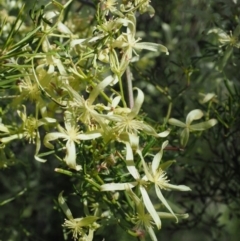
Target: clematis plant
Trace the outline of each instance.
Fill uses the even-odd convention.
[[[181,132],[180,135],[180,141],[182,146],[185,147],[187,144],[189,137],[190,132],[201,131],[203,131],[212,127],[217,124],[217,120],[215,119],[211,119],[207,121],[202,122],[195,124],[191,124],[194,120],[198,120],[202,118],[203,117],[203,113],[200,109],[196,109],[189,112],[189,113],[186,118],[186,123],[185,123],[174,118],[170,118],[168,121],[169,124],[184,128]]]
[[[164,196],[164,192],[173,190],[190,191],[188,186],[170,184],[165,170],[175,161],[162,162],[164,150],[168,146],[168,141],[163,142],[157,154],[153,153],[156,138],[169,136],[170,131],[165,128],[163,132],[158,133],[154,127],[142,118],[140,110],[144,101],[144,93],[140,88],[132,88],[131,68],[139,58],[139,51],[144,50],[168,54],[168,49],[161,44],[141,41],[137,36],[137,25],[136,16],[143,12],[154,13],[149,0],[118,1],[114,0],[86,1],[93,8],[89,11],[82,10],[84,0],[80,5],[79,15],[73,14],[72,8],[77,1],[69,0],[63,5],[55,0],[45,6],[47,7],[46,13],[43,5],[39,10],[34,9],[29,12],[35,29],[30,31],[26,30],[22,33],[23,39],[16,45],[14,35],[20,28],[13,27],[5,44],[0,49],[3,64],[0,75],[3,79],[0,84],[3,90],[12,95],[20,97],[15,100],[13,105],[4,103],[0,111],[0,155],[4,167],[6,161],[13,161],[12,155],[8,155],[7,143],[21,139],[36,145],[35,159],[42,162],[40,151],[42,141],[45,146],[53,150],[41,155],[57,154],[54,143],[60,144],[65,152],[63,160],[66,164],[66,169],[56,168],[55,172],[69,176],[74,188],[73,196],[80,196],[77,201],[79,218],[75,218],[68,207],[61,191],[58,199],[60,207],[66,216],[63,226],[66,234],[71,233],[74,240],[83,241],[92,241],[94,232],[101,226],[108,224],[114,219],[114,223],[118,223],[133,236],[142,238],[141,234],[147,232],[153,241],[157,241],[153,228],[162,229],[162,218],[186,218],[187,214],[176,214]],[[181,142],[184,147],[187,143],[190,132],[204,130],[217,124],[215,119],[192,125],[193,121],[202,118],[203,114],[201,110],[193,110],[187,115],[186,123],[170,118],[169,123],[183,128],[181,135]],[[4,124],[11,111],[14,106],[22,122],[20,128],[16,127],[19,121],[8,125]],[[167,212],[159,212],[153,203],[152,194],[166,208]],[[91,25],[79,30],[79,20],[89,12],[87,22]],[[127,106],[124,98],[127,94],[133,98],[133,92],[136,92],[135,102]],[[146,155],[154,156],[150,164],[145,163]],[[213,100],[214,96],[211,94],[205,97],[205,102]],[[18,87],[10,86],[8,80],[12,85],[17,79]],[[160,91],[169,94],[168,99],[172,99],[170,95],[171,91]],[[166,120],[170,114],[172,106],[170,104]],[[84,158],[83,168],[79,160]],[[154,186],[155,193],[148,192]],[[231,41],[227,37],[227,46]],[[5,31],[0,27],[1,34]],[[93,207],[89,212],[88,206]]]

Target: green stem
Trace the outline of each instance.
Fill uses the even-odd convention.
[[[101,186],[97,183],[91,178],[85,177],[85,180],[95,187],[100,191],[101,190]]]
[[[70,171],[65,170],[60,168],[55,168],[54,170],[55,172],[63,174],[69,176],[73,176],[74,174]]]
[[[163,126],[164,128],[165,126],[166,125],[171,114],[172,108],[173,105],[171,99],[170,102],[168,106],[168,109],[167,114],[164,121]]]
[[[156,142],[156,139],[154,138],[152,138],[147,144],[144,148],[142,152],[142,156],[144,157],[150,149],[150,147],[151,149]]]

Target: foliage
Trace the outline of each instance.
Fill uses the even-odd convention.
[[[134,237],[140,240],[155,240],[171,233],[173,239],[184,228],[184,240],[191,240],[191,230],[206,231],[206,238],[223,240],[228,232],[234,232],[228,224],[227,217],[239,217],[240,213],[238,208],[239,196],[239,130],[240,96],[237,70],[240,27],[237,15],[240,10],[236,1],[190,1],[189,5],[182,1],[155,1],[141,0],[117,1],[113,0],[49,2],[41,6],[36,3],[30,7],[27,17],[27,7],[16,1],[0,2],[2,8],[0,38],[0,66],[1,112],[0,127],[1,157],[0,162],[2,187],[0,220],[5,223],[0,228],[1,240],[81,240],[117,240],[129,240]],[[171,195],[168,191],[184,191],[179,195]],[[171,219],[177,223],[168,224],[164,219]],[[183,17],[178,9],[185,9]],[[158,42],[160,38],[166,47]],[[202,22],[201,16],[206,16]],[[37,225],[32,225],[34,219]]]

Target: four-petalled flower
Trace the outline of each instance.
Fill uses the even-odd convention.
[[[44,145],[49,148],[52,149],[55,147],[49,142],[58,139],[63,139],[68,142],[66,142],[66,155],[64,159],[66,163],[69,167],[74,169],[76,170],[80,170],[81,166],[80,165],[76,165],[76,150],[75,143],[79,143],[81,139],[82,140],[89,140],[97,138],[101,136],[100,132],[94,131],[86,133],[81,133],[76,125],[72,119],[72,114],[66,111],[65,114],[65,130],[62,126],[58,125],[58,128],[59,132],[55,132],[49,133],[44,137]]]
[[[190,111],[186,118],[186,123],[185,123],[174,118],[170,118],[168,121],[169,124],[177,126],[184,128],[181,133],[180,136],[181,145],[184,147],[185,147],[188,141],[190,132],[198,131],[202,131],[212,127],[217,124],[217,120],[215,119],[211,119],[207,121],[195,124],[191,124],[192,122],[192,121],[200,119],[203,117],[203,113],[201,110],[197,109]]]
[[[164,141],[162,145],[161,149],[154,157],[151,165],[148,167],[139,149],[137,152],[141,158],[144,169],[145,175],[144,179],[154,184],[155,186],[155,190],[158,197],[163,204],[170,212],[177,219],[176,215],[174,213],[171,208],[162,194],[161,190],[173,190],[184,191],[188,191],[192,190],[188,187],[184,185],[176,185],[170,184],[168,179],[167,178],[166,173],[164,170],[173,163],[173,161],[169,161],[164,163],[160,165],[161,158],[162,160],[163,152],[164,148],[168,145],[168,141]]]

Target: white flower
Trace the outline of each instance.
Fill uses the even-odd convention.
[[[76,240],[80,238],[79,240],[83,240],[90,241],[93,239],[93,232],[100,226],[94,222],[99,218],[95,216],[90,216],[79,218],[73,218],[71,211],[68,207],[63,196],[62,195],[63,192],[61,192],[58,197],[58,202],[63,211],[67,217],[64,222],[63,227],[69,229],[69,232],[72,232],[74,240]],[[89,230],[88,234],[87,235],[87,230]]]
[[[203,117],[203,113],[201,110],[197,109],[190,111],[186,118],[186,123],[184,123],[174,118],[170,118],[168,121],[169,124],[177,126],[184,128],[180,135],[181,140],[181,144],[184,148],[185,147],[188,141],[190,132],[198,131],[202,131],[212,127],[217,124],[217,120],[215,119],[211,119],[207,121],[196,124],[192,124],[191,125],[192,121],[200,119]]]
[[[161,227],[161,221],[151,201],[147,192],[146,187],[148,184],[146,178],[141,178],[139,173],[134,164],[133,159],[133,153],[130,144],[129,144],[127,145],[126,146],[127,150],[125,151],[127,152],[126,159],[126,166],[129,172],[135,180],[136,181],[125,183],[117,183],[103,184],[101,187],[101,191],[109,191],[122,190],[126,190],[131,189],[137,186],[139,189],[143,199],[144,204],[154,221],[158,229],[162,228]]]
[[[55,132],[49,133],[44,137],[44,145],[49,148],[52,149],[55,147],[49,142],[58,139],[63,139],[68,142],[66,142],[66,155],[64,159],[66,163],[69,167],[78,170],[82,169],[80,165],[76,165],[76,150],[75,143],[79,143],[80,140],[89,140],[97,138],[101,136],[100,132],[95,131],[86,133],[82,133],[80,132],[78,127],[73,123],[75,122],[71,119],[71,115],[70,113],[66,111],[65,114],[65,129],[59,125],[58,124],[58,128],[59,132]]]
[[[169,161],[168,163],[164,163],[163,165],[159,165],[162,158],[164,148],[168,145],[168,141],[164,141],[162,145],[161,150],[154,156],[153,161],[149,169],[142,155],[140,150],[137,151],[139,155],[141,158],[144,169],[145,175],[147,175],[143,178],[148,181],[149,181],[155,185],[155,190],[158,197],[163,204],[170,212],[173,215],[177,218],[171,208],[162,194],[161,189],[166,190],[190,191],[191,189],[188,187],[184,185],[176,185],[170,184],[165,172],[163,166],[167,166],[171,165],[173,161]]]
[[[78,119],[84,123],[86,125],[91,125],[93,120],[100,124],[103,124],[103,120],[95,109],[95,105],[93,105],[93,103],[98,96],[101,91],[106,87],[112,83],[113,78],[110,74],[92,90],[88,99],[86,100],[81,96],[69,85],[65,85],[65,87],[68,91],[72,99],[69,104],[69,105],[78,116]]]
[[[231,47],[235,47],[238,48],[240,47],[240,43],[238,39],[240,30],[240,26],[238,25],[235,29],[233,33],[232,32],[231,30],[229,34],[228,34],[223,30],[219,28],[214,28],[209,30],[207,33],[208,34],[214,33],[215,34],[218,36],[218,41],[220,42],[221,46],[221,47],[227,45]]]
[[[136,206],[136,215],[133,219],[133,220],[136,224],[136,226],[134,228],[135,231],[141,233],[142,230],[146,230],[148,233],[152,241],[157,241],[157,239],[152,226],[153,226],[154,223],[151,215],[150,214],[145,212],[145,208],[144,204],[140,198],[131,190],[133,189],[127,189],[127,192],[128,194],[134,202]],[[161,212],[157,212],[157,213],[161,219],[164,218],[169,218],[167,219],[175,218],[175,215],[172,215],[171,213]],[[176,214],[177,217],[180,218],[188,218],[188,214]]]
[[[114,6],[118,4],[117,0],[101,0],[101,10],[104,11],[105,15],[108,15],[110,10],[110,12],[114,12],[118,9]]]
[[[139,130],[142,131],[147,134],[150,135],[157,137],[166,137],[169,133],[169,131],[165,131],[161,133],[157,133],[154,128],[140,120],[136,120],[135,117],[137,117],[141,107],[144,100],[144,96],[143,92],[139,89],[135,88],[137,90],[138,94],[135,100],[134,105],[130,112],[126,111],[120,115],[115,114],[107,115],[101,115],[102,117],[115,123],[115,125],[111,130],[111,132],[113,132],[120,137],[121,133],[133,134],[137,134]]]
[[[89,241],[93,239],[88,239],[92,236],[91,232],[91,228],[89,231],[89,234],[87,234],[86,229],[94,223],[98,218],[94,216],[86,216],[88,217],[69,219],[65,219],[63,226],[64,227],[71,230],[69,231],[72,232],[74,240],[76,240],[80,237],[82,238],[78,240],[84,240]]]
[[[139,39],[141,38],[135,39],[136,31],[136,19],[134,15],[135,14],[129,14],[127,19],[122,19],[123,24],[128,27],[127,28],[127,32],[120,35],[116,41],[113,41],[112,46],[114,48],[121,48],[123,49],[125,53],[123,56],[124,61],[130,61],[132,58],[132,54],[133,52],[135,55],[139,55],[135,52],[143,49],[156,52],[164,52],[168,55],[168,51],[166,47],[160,44],[153,43],[149,42],[138,42],[142,39]]]
[[[28,140],[30,144],[31,143],[36,144],[36,148],[34,158],[38,161],[42,162],[46,162],[46,160],[40,158],[38,155],[41,146],[40,135],[38,129],[41,126],[47,124],[54,123],[57,121],[56,120],[52,118],[46,117],[39,119],[33,118],[35,117],[27,116],[25,105],[24,107],[23,105],[23,112],[22,112],[18,110],[17,112],[20,118],[22,119],[23,125],[19,133],[13,134],[6,137],[1,138],[0,141],[3,143],[7,143],[13,140],[18,139],[24,139]],[[4,131],[5,130],[9,135],[10,133],[6,127],[2,126],[2,128],[0,125],[0,130]]]

